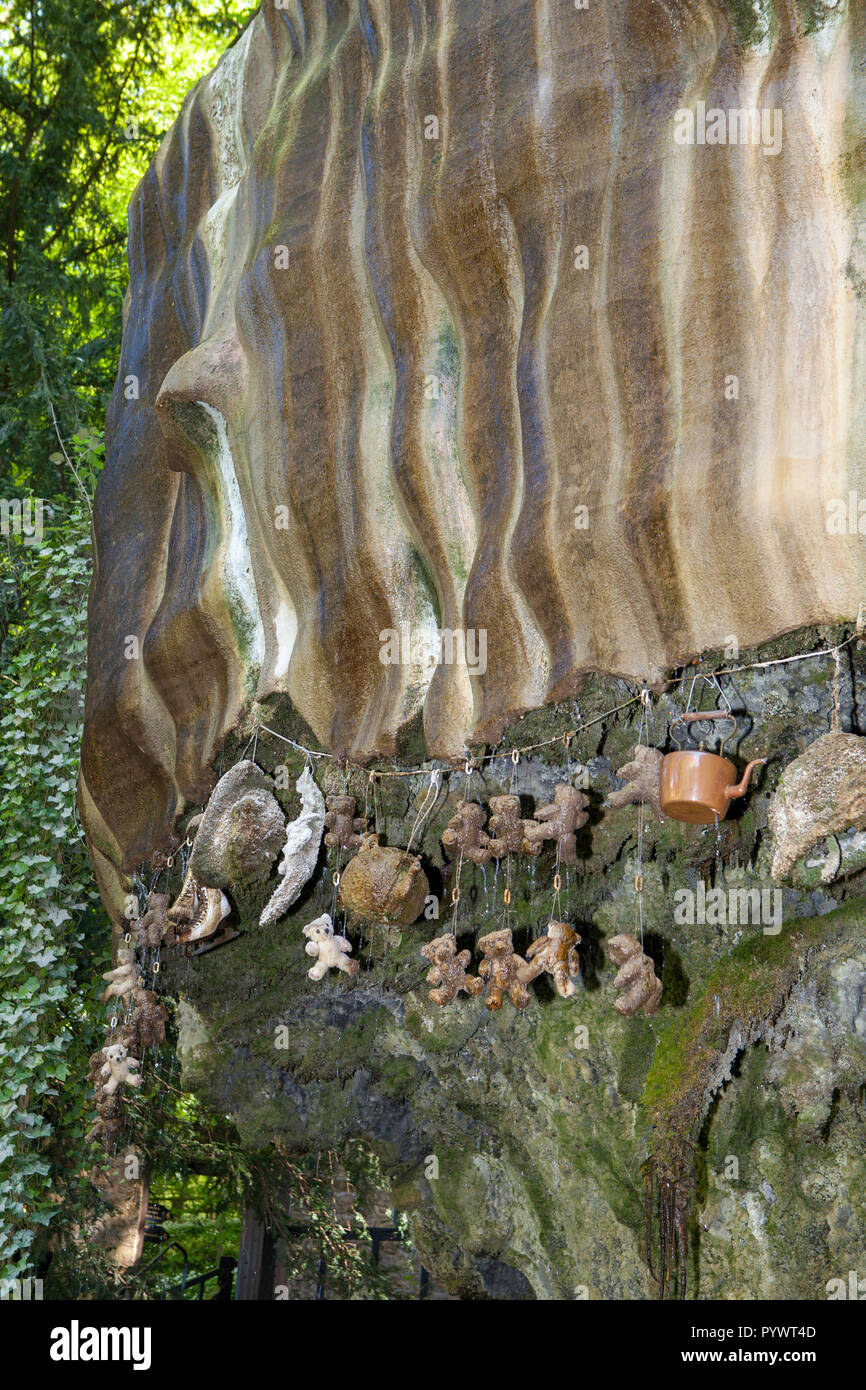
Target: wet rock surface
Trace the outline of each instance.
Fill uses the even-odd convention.
[[[638,722],[634,706],[590,727],[589,720],[628,698],[623,683],[599,679],[580,702],[587,731],[511,762],[509,750],[576,727],[572,704],[535,713],[511,730],[492,766],[446,775],[431,806],[429,775],[378,781],[374,796],[365,793],[366,773],[347,774],[351,790],[389,844],[406,843],[426,797],[428,810],[414,838],[440,914],[403,927],[334,921],[352,939],[359,977],[308,981],[302,925],[334,904],[333,872],[345,867],[349,852],[323,847],[317,871],[287,918],[270,928],[257,926],[270,883],[251,886],[234,902],[242,937],[209,956],[170,964],[170,984],[183,994],[183,1081],[237,1124],[245,1145],[266,1146],[276,1134],[288,1149],[317,1151],[358,1137],[376,1149],[390,1178],[395,1205],[408,1212],[420,1257],[447,1291],[474,1298],[651,1298],[657,1295],[644,1247],[644,1164],[660,1143],[655,1096],[689,1095],[690,1067],[706,1092],[697,1097],[688,1272],[690,1298],[827,1298],[827,1282],[866,1265],[863,1088],[866,1083],[866,906],[859,872],[814,887],[773,884],[767,808],[783,768],[831,724],[833,661],[826,658],[738,674],[724,682],[734,703],[752,713],[734,760],[770,756],[748,797],[716,831],[644,818],[642,849],[644,945],[664,986],[659,1014],[621,1019],[604,942],[619,932],[636,933],[637,807],[602,810],[618,769],[632,755]],[[590,800],[588,824],[578,832],[576,866],[564,868],[556,913],[553,846],[536,857],[461,868],[456,933],[477,972],[477,938],[503,925],[507,906],[516,949],[523,952],[551,918],[571,922],[580,935],[581,975],[574,996],[562,999],[545,976],[531,982],[529,1008],[488,1013],[482,999],[462,995],[442,1009],[428,999],[421,945],[451,927],[455,863],[445,858],[439,838],[461,800],[517,793],[524,816],[549,801],[556,781],[584,785]],[[684,705],[690,677],[659,699],[651,713],[650,740],[664,749],[667,723]],[[850,652],[841,698],[843,728],[855,720],[866,691]],[[748,656],[778,657],[839,636],[806,631]],[[718,1064],[703,1071],[687,1050],[690,1031],[718,1052]],[[264,768],[284,760],[284,747],[263,739],[257,751]],[[698,905],[703,884],[704,920],[683,922],[679,892]],[[267,722],[300,737],[289,709],[274,707]],[[316,767],[325,792],[334,791],[343,774]]]

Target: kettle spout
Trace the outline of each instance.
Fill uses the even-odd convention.
[[[739,784],[733,784],[726,787],[724,793],[729,800],[740,798],[746,793],[750,780],[752,771],[757,766],[766,764],[767,758],[751,760],[747,765],[742,778]]]

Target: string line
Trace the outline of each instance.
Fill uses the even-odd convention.
[[[602,713],[585,720],[581,717],[576,727],[535,743],[517,748],[496,752],[474,759],[467,755],[465,767],[467,772],[515,754],[521,756],[562,741],[567,748],[570,740],[582,732],[643,700],[645,686],[640,691],[625,701]],[[695,679],[701,677],[717,681],[718,677],[753,670],[760,670],[808,659],[832,656],[836,662],[838,683],[839,652],[859,638],[855,633],[834,647],[816,649],[791,656],[704,671],[695,672]],[[256,729],[286,743],[309,758],[323,758],[336,761],[335,755],[323,750],[313,750],[257,721]],[[429,775],[431,769],[424,766],[400,770],[377,769],[369,770],[350,763],[367,773],[371,782],[375,779]],[[688,668],[684,668],[681,676],[669,679],[662,684],[659,694],[685,680]]]

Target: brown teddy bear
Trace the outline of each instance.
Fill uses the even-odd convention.
[[[123,1030],[124,1041],[140,1055],[147,1046],[159,1046],[165,1041],[165,1024],[168,1018],[167,1010],[158,1002],[156,993],[152,990],[138,989],[132,997],[136,1007],[129,1023]]]
[[[362,836],[366,829],[366,817],[355,817],[356,802],[354,797],[342,795],[334,795],[326,798],[327,811],[324,818],[325,835],[324,842],[330,848],[356,849],[362,844]]]
[[[456,938],[451,932],[432,940],[422,947],[422,955],[432,963],[426,978],[426,983],[439,987],[429,991],[430,1000],[441,1007],[450,1003],[462,989],[474,998],[484,989],[482,980],[467,974],[466,969],[470,962],[471,956],[468,950],[456,951]]]
[[[530,965],[520,970],[520,979],[527,984],[545,972],[552,976],[557,993],[565,999],[575,994],[575,981],[580,975],[580,965],[577,948],[581,938],[568,923],[550,921],[547,927],[547,933],[531,943],[526,954]]]
[[[482,806],[476,802],[459,800],[456,813],[441,836],[441,843],[450,857],[455,858],[461,855],[480,867],[487,864],[491,858],[490,837],[485,833],[483,828],[486,822],[486,815]]]
[[[102,1141],[106,1152],[109,1152],[122,1133],[124,1125],[123,1109],[121,1093],[101,1097],[97,1101],[97,1115],[86,1137],[88,1142],[98,1139]]]
[[[541,839],[533,839],[533,834],[537,835],[539,828],[536,823],[520,819],[520,801],[517,795],[502,795],[490,799],[490,826],[493,836],[489,843],[491,854],[498,860],[508,854],[527,854],[533,856],[540,854],[542,846]]]
[[[136,923],[135,929],[138,945],[142,948],[159,948],[172,928],[167,916],[170,900],[170,895],[152,892],[148,894],[146,914]]]
[[[551,839],[559,843],[561,863],[574,864],[576,860],[576,841],[575,832],[587,822],[589,799],[585,794],[568,784],[560,783],[555,786],[554,801],[536,810],[534,819],[537,824],[529,828],[529,837],[535,844]]]
[[[639,1011],[650,1016],[658,1011],[663,987],[661,982],[656,976],[652,959],[645,954],[636,938],[629,934],[620,934],[612,937],[605,944],[611,962],[620,968],[614,980],[614,987],[624,993],[614,1001],[614,1007],[621,1015],[630,1017]]]
[[[506,993],[515,1007],[521,1009],[526,1008],[530,1001],[530,996],[521,978],[521,970],[526,968],[527,962],[513,951],[512,935],[510,929],[504,928],[490,933],[478,940],[478,947],[485,956],[479,966],[479,976],[487,981],[486,1008],[492,1011],[499,1010]]]
[[[663,758],[661,751],[653,747],[639,745],[634,748],[634,759],[616,770],[616,777],[625,781],[625,786],[608,794],[607,803],[611,808],[618,809],[637,802],[650,805],[658,820],[666,819],[660,804],[660,771]]]

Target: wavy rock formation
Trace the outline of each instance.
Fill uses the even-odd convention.
[[[129,289],[122,357],[108,422],[109,458],[98,491],[81,807],[108,901],[119,901],[118,875],[167,842],[178,810],[207,793],[209,760],[248,699],[285,691],[326,748],[356,759],[393,752],[397,732],[421,709],[430,754],[456,756],[468,739],[494,740],[516,713],[573,694],[590,668],[654,681],[680,658],[731,639],[751,645],[799,625],[857,614],[865,570],[855,491],[863,489],[862,138],[863,7],[794,0],[600,0],[584,10],[549,0],[285,0],[266,2],[235,46],[190,95],[130,204]],[[827,530],[836,502],[849,520]],[[389,636],[401,659],[382,663]]]

